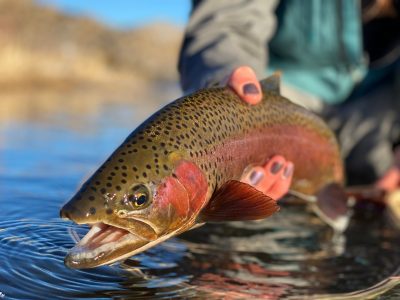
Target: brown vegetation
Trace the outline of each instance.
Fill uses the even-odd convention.
[[[176,61],[181,38],[182,30],[167,24],[157,24],[127,31],[111,29],[100,23],[89,18],[66,15],[50,7],[39,6],[36,2],[29,0],[0,0],[0,85],[4,88],[11,88],[23,86],[34,87],[47,86],[56,87],[74,84],[91,83],[132,83],[137,80],[141,81],[156,80],[176,80]]]
[[[0,0],[0,122],[19,119],[24,120],[39,120],[48,119],[60,112],[78,114],[94,112],[106,101],[120,101],[145,106],[144,111],[150,112],[161,104],[178,96],[176,63],[183,30],[168,24],[153,24],[143,27],[125,31],[110,28],[88,17],[67,15],[51,7],[40,5],[32,0]]]

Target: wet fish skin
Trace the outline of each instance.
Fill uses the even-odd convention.
[[[78,244],[66,258],[66,264],[74,268],[91,267],[109,263],[133,255],[169,237],[190,229],[198,223],[207,221],[207,209],[214,200],[212,196],[226,184],[240,179],[244,171],[251,165],[263,165],[272,155],[281,154],[296,165],[291,189],[309,195],[316,194],[328,183],[344,184],[343,166],[336,140],[332,132],[322,120],[310,112],[279,95],[275,85],[276,78],[270,78],[263,82],[263,101],[255,106],[245,104],[230,88],[215,88],[202,90],[173,102],[156,113],[131,133],[128,137],[61,210],[61,216],[80,224],[106,224],[129,231],[136,237],[114,251],[87,255],[89,246]],[[256,190],[234,183],[238,196],[245,189],[255,195],[255,205],[247,207],[249,220],[258,203],[268,202],[268,196],[263,200]],[[143,207],[135,207],[132,203],[133,190],[139,186],[148,193],[148,200]],[[275,203],[265,210],[276,211]],[[225,215],[227,220],[234,220],[235,216]],[[239,210],[235,208],[228,213],[233,214]],[[229,205],[236,203],[241,201],[230,201]],[[223,201],[223,194],[217,201]]]

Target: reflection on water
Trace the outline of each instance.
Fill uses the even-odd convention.
[[[76,110],[61,109],[51,110],[46,118],[39,105],[35,118],[14,118],[2,119],[0,130],[0,295],[7,299],[69,299],[73,298],[118,299],[206,298],[213,299],[274,299],[298,296],[346,293],[367,288],[390,276],[400,266],[400,234],[386,221],[385,214],[375,208],[355,215],[345,236],[334,236],[330,230],[301,207],[285,205],[279,214],[260,222],[241,222],[226,224],[209,224],[186,233],[119,264],[87,270],[71,270],[62,265],[66,250],[74,245],[67,228],[73,228],[82,236],[87,229],[58,219],[59,208],[68,200],[84,177],[96,168],[146,115],[160,105],[156,100],[145,107],[125,102],[96,101],[83,103],[80,109],[78,99],[63,99],[75,102]],[[400,287],[384,292],[380,299],[397,299],[400,295]]]

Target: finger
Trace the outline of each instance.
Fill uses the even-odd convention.
[[[396,167],[392,167],[376,182],[376,186],[388,192],[390,192],[394,190],[399,187],[400,179],[400,170]]]
[[[260,166],[255,166],[257,167],[253,167],[246,172],[241,179],[242,182],[249,184],[255,187],[260,181],[262,181],[265,176],[265,172],[264,168]]]
[[[259,181],[255,187],[269,196],[270,196],[270,190],[277,180],[281,180],[283,169],[284,166],[286,162],[285,158],[279,155],[275,155],[277,156],[272,157],[268,162],[263,168],[264,170],[264,174],[263,178]]]
[[[280,178],[277,178],[267,192],[271,198],[276,199],[278,200],[288,193],[292,180],[294,168],[294,166],[292,162],[287,162],[279,173]]]
[[[281,175],[282,169],[286,162],[286,160],[281,156],[277,155],[270,159],[268,163],[264,167],[258,166],[252,168],[245,174],[241,180],[242,181],[251,185],[269,196],[268,192],[270,188],[276,181],[281,179]]]
[[[250,184],[273,199],[278,199],[284,196],[289,190],[291,183],[293,175],[294,167],[293,163],[287,161],[281,156],[277,155],[270,159],[270,161],[263,167],[258,166],[251,169],[244,175],[241,181]]]
[[[228,85],[239,95],[241,99],[250,104],[256,104],[260,102],[262,98],[261,86],[253,69],[247,66],[242,66],[235,69],[232,73],[228,81]]]

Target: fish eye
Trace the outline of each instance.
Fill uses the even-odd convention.
[[[150,194],[148,188],[144,185],[138,185],[134,187],[133,186],[132,193],[127,196],[127,199],[131,206],[135,209],[140,209],[146,207],[150,202]]]

